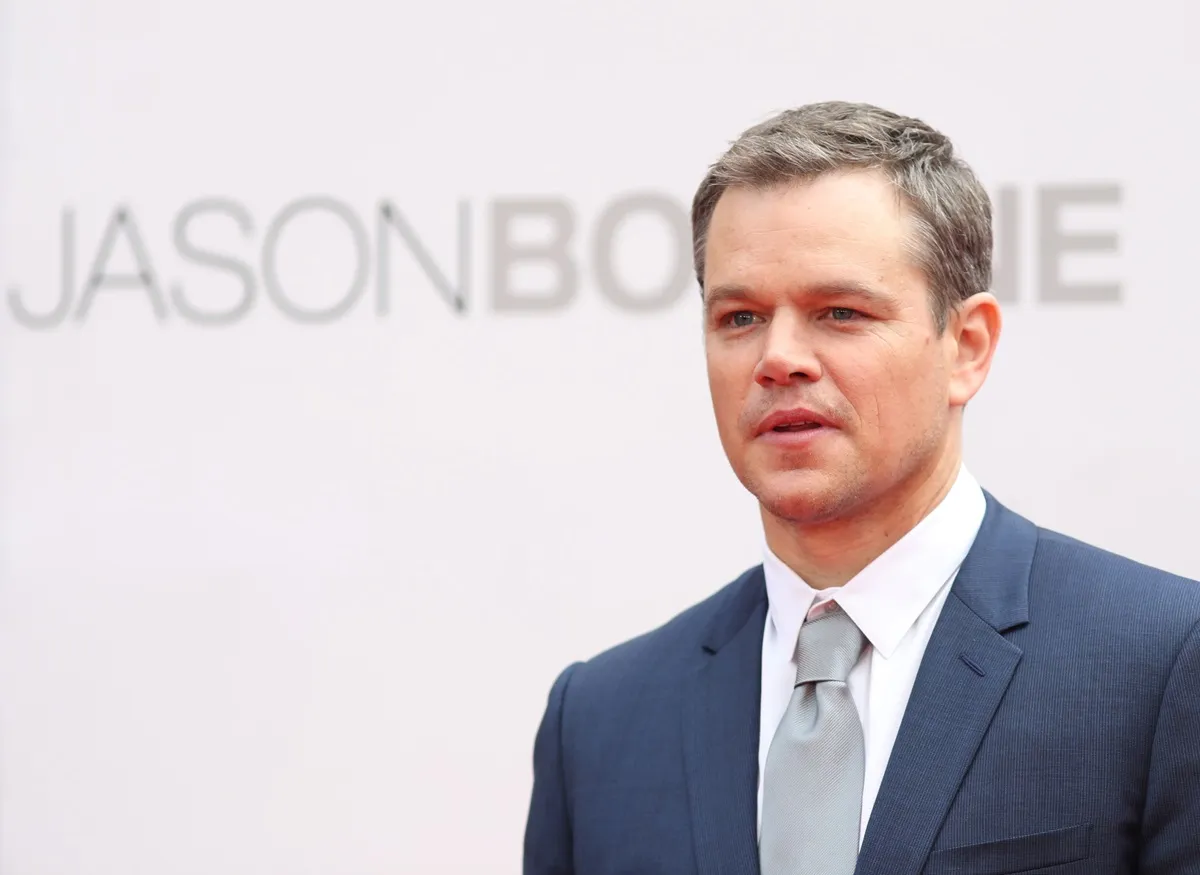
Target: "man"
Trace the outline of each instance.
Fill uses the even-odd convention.
[[[534,786],[525,839],[525,875],[753,875],[823,875],[1200,873],[1200,586],[1042,529],[1003,507],[962,466],[962,417],[987,375],[1002,327],[991,284],[991,215],[987,194],[944,136],[923,123],[870,106],[830,102],[789,111],[746,132],[710,170],[692,204],[696,268],[702,291],[708,376],[719,435],[734,472],[760,503],[767,548],[763,562],[660,628],[564,671],[553,686],[534,750]]]

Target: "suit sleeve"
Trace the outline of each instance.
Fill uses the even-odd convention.
[[[1199,621],[1192,629],[1177,657],[1165,687],[1152,749],[1143,822],[1141,857],[1138,871],[1143,875],[1200,875],[1200,625]]]
[[[533,764],[534,780],[524,839],[523,875],[574,875],[570,819],[567,798],[566,778],[564,773],[562,727],[565,695],[576,665],[566,668],[554,682],[534,741]]]

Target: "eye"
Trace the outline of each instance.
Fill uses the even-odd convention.
[[[830,309],[829,314],[834,321],[843,322],[851,321],[856,317],[863,315],[855,310],[845,307],[835,307]]]
[[[749,311],[737,311],[727,315],[721,319],[722,323],[737,328],[747,327],[753,324],[755,317],[753,313]]]

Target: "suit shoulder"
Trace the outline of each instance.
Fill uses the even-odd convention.
[[[738,615],[748,613],[759,600],[765,600],[765,590],[762,584],[761,566],[754,566],[701,601],[688,607],[653,629],[617,644],[576,665],[576,679],[606,675],[620,676],[632,672],[658,671],[691,659],[717,627]]]
[[[1150,621],[1189,628],[1200,621],[1200,582],[1118,554],[1056,531],[1040,528],[1032,575],[1044,586],[1064,589],[1079,598],[1093,600],[1093,607],[1107,608],[1130,620],[1140,617]]]

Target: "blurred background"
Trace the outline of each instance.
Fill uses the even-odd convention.
[[[706,387],[686,210],[706,167],[742,129],[786,107],[828,98],[871,101],[942,127],[984,179],[996,203],[997,285],[1008,319],[994,371],[967,417],[968,466],[996,497],[1042,524],[1175,572],[1200,577],[1195,531],[1200,459],[1195,449],[1200,288],[1196,267],[1198,8],[1190,3],[743,2],[467,3],[0,0],[0,870],[6,875],[356,875],[519,872],[535,730],[553,677],[567,664],[657,625],[759,560],[756,506],[730,473],[716,437]]]

